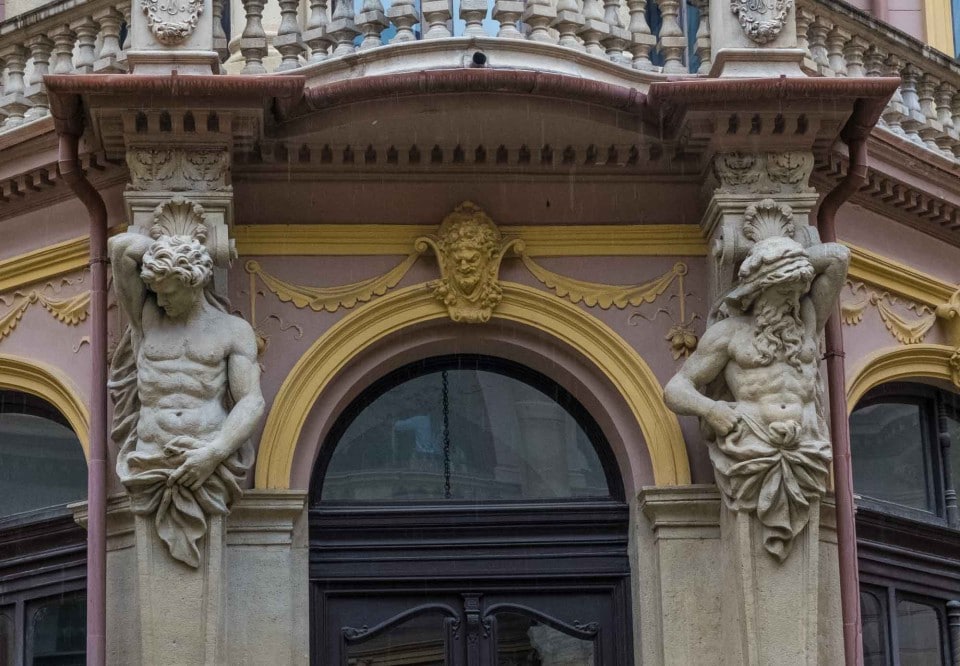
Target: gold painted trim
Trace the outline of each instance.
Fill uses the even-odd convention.
[[[943,53],[953,56],[954,52],[953,35],[953,25],[951,5],[950,0],[924,0],[923,6],[924,10],[926,42]]]
[[[38,249],[0,261],[0,292],[6,291],[51,278],[62,274],[86,268],[89,263],[89,242],[87,237],[80,237]]]
[[[0,389],[20,391],[34,395],[45,400],[58,409],[68,422],[80,441],[85,457],[89,461],[89,415],[80,395],[70,380],[57,369],[42,363],[10,355],[0,354]]]
[[[500,226],[505,239],[522,238],[525,243],[525,253],[530,256],[544,257],[557,256],[658,256],[662,255],[705,256],[708,248],[697,225],[583,225],[557,226],[526,225],[522,226]],[[418,237],[434,233],[437,225],[335,224],[319,225],[242,225],[234,227],[233,233],[239,255],[290,256],[408,255]]]
[[[878,288],[904,297],[915,302],[933,307],[948,301],[956,289],[956,286],[913,268],[907,265],[860,247],[845,243],[851,251],[850,277],[870,284]]]
[[[256,488],[285,489],[290,487],[294,454],[309,412],[332,380],[350,361],[376,342],[403,329],[425,322],[447,317],[446,308],[435,300],[430,290],[419,284],[399,290],[360,308],[335,324],[303,354],[282,384],[267,418],[260,445],[256,470]],[[513,321],[543,331],[576,349],[605,374],[621,394],[633,413],[645,439],[657,486],[690,484],[690,469],[683,437],[676,417],[663,403],[661,386],[643,359],[612,329],[579,308],[537,289],[510,282],[503,282],[503,300],[493,313],[493,318]]]
[[[847,403],[848,413],[852,412],[856,405],[869,390],[883,383],[894,381],[919,378],[933,379],[952,382],[952,374],[950,360],[955,350],[950,346],[933,344],[914,344],[881,349],[868,357],[849,376],[847,383]]]

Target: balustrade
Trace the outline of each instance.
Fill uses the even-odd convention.
[[[879,126],[951,161],[960,161],[960,63],[836,0],[801,0],[797,8],[798,46],[807,51],[806,68],[810,74],[835,77],[898,76],[903,81],[882,112]]]

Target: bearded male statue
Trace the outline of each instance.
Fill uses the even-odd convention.
[[[214,263],[205,245],[205,228],[199,224],[190,235],[170,235],[155,227],[154,238],[136,233],[122,233],[109,240],[116,293],[130,324],[112,360],[110,387],[115,409],[112,437],[120,447],[116,469],[130,496],[133,513],[154,516],[156,530],[173,558],[195,568],[200,564],[199,540],[207,533],[207,516],[227,514],[232,503],[240,496],[242,484],[254,458],[251,438],[264,411],[255,335],[249,323],[229,313],[210,287]]]
[[[733,511],[755,512],[761,523],[765,549],[782,562],[788,556],[795,538],[809,522],[810,500],[824,495],[832,457],[828,431],[823,417],[819,354],[820,335],[844,285],[849,261],[848,249],[836,243],[815,244],[806,249],[788,236],[775,236],[756,241],[740,266],[738,284],[724,297],[719,320],[708,327],[695,351],[664,389],[666,404],[676,413],[699,416],[710,432],[709,453],[725,503]]]

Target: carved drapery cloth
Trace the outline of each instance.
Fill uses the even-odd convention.
[[[728,507],[735,511],[755,511],[761,524],[765,549],[783,562],[791,551],[793,540],[809,523],[810,497],[821,497],[825,492],[832,454],[829,440],[803,439],[801,424],[796,421],[773,422],[767,427],[748,415],[740,413],[740,423],[732,432],[708,444],[710,457],[714,466],[716,480]]]
[[[137,380],[137,366],[130,328],[123,335],[111,361],[109,389],[115,408],[110,438],[119,447],[117,472],[130,497],[132,512],[137,515],[153,515],[158,535],[167,546],[172,557],[192,567],[198,567],[200,563],[199,541],[207,532],[207,515],[228,515],[230,506],[242,495],[242,487],[255,456],[252,443],[248,441],[222,461],[197,492],[179,483],[167,484],[177,466],[162,448],[138,449],[137,425],[141,408]],[[224,303],[209,289],[203,292],[209,303],[221,311],[228,312]]]

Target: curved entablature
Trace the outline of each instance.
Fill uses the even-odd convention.
[[[678,421],[663,403],[661,386],[639,354],[607,326],[579,308],[525,285],[503,282],[503,300],[492,315],[490,335],[479,334],[477,349],[464,349],[462,336],[454,341],[461,345],[461,351],[482,351],[511,346],[511,335],[498,340],[498,322],[535,332],[537,337],[576,351],[576,361],[600,376],[627,413],[617,456],[628,492],[635,491],[649,474],[658,486],[690,483],[689,461]],[[329,410],[327,390],[350,365],[381,342],[398,334],[410,339],[419,330],[447,317],[447,311],[423,285],[415,285],[381,298],[349,315],[317,340],[292,369],[280,389],[269,414],[261,440],[256,471],[256,488],[287,488],[308,482],[308,477],[294,479],[301,467],[308,470],[312,461],[297,459],[297,448],[308,446],[304,439],[307,419],[318,400]],[[626,442],[639,431],[648,456],[638,456],[637,445]],[[449,352],[432,343],[421,351],[429,355]],[[610,405],[601,403],[596,409],[610,409]],[[645,473],[641,468],[648,464],[653,468]],[[542,353],[546,365],[549,354]]]
[[[76,389],[66,377],[56,369],[38,362],[10,355],[0,354],[0,389],[20,391],[42,398],[60,411],[81,443],[85,457],[89,458],[89,414]]]
[[[924,379],[956,384],[960,376],[960,363],[953,360],[957,354],[957,350],[949,346],[934,344],[913,344],[882,349],[869,356],[849,375],[847,383],[847,403],[848,413],[852,412],[858,403],[869,390],[884,383],[917,379]]]

